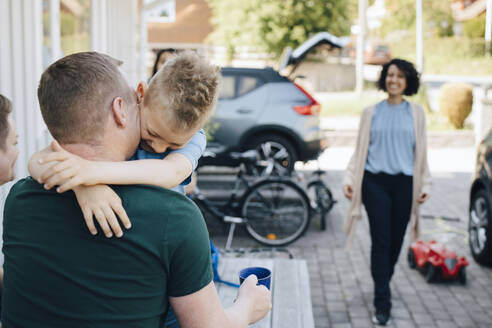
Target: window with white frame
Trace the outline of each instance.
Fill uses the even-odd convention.
[[[168,1],[164,3],[155,7],[147,12],[147,22],[158,22],[171,23],[175,22],[176,18],[176,14],[175,1]],[[150,4],[155,0],[144,0],[144,4]]]

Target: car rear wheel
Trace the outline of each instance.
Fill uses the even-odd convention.
[[[469,218],[469,243],[472,255],[477,262],[481,264],[492,264],[492,243],[491,239],[492,235],[491,229],[492,225],[492,207],[488,198],[485,190],[480,190],[472,196]]]
[[[298,157],[294,145],[289,140],[282,136],[273,134],[266,134],[255,137],[247,143],[245,149],[256,149],[259,153],[260,159],[253,167],[249,167],[248,170],[251,174],[264,176],[271,175],[286,175],[290,174]]]

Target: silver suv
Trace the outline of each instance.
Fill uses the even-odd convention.
[[[275,163],[291,171],[295,162],[299,160],[304,161],[316,158],[323,148],[323,137],[319,125],[320,121],[319,116],[320,106],[318,102],[301,87],[290,81],[271,68],[259,69],[222,67],[222,79],[219,94],[219,100],[214,114],[211,120],[212,141],[208,142],[208,149],[219,154],[214,158],[205,158],[201,161],[201,165],[234,165],[227,156],[230,151],[242,151],[250,149],[257,149],[264,160],[274,159]]]
[[[207,149],[218,155],[201,159],[200,165],[219,165],[234,166],[237,164],[227,155],[233,151],[258,150],[265,168],[273,169],[279,173],[283,170],[292,170],[296,161],[314,160],[325,147],[325,141],[320,126],[320,104],[303,88],[272,68],[261,69],[224,67],[221,71],[222,77],[219,93],[219,100],[210,125],[213,140],[208,143]],[[293,51],[289,48],[285,51],[280,69],[293,66],[290,76],[297,66],[310,50],[321,44],[326,43],[338,48],[342,47],[342,42],[337,38],[324,32],[316,35]]]

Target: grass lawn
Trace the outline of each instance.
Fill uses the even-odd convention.
[[[454,75],[477,76],[492,75],[492,61],[491,57],[485,55],[484,42],[482,38],[474,39],[455,37],[437,38],[425,38],[424,43],[424,74],[441,74]],[[409,34],[408,38],[403,41],[394,42],[389,44],[393,58],[401,58],[416,62],[416,51],[415,38],[413,34]]]
[[[363,92],[361,99],[353,92],[322,93],[315,96],[318,99],[322,105],[321,116],[324,117],[349,116],[359,116],[364,108],[386,98],[386,94],[382,92],[374,90],[368,90]],[[437,112],[431,112],[426,112],[427,120],[427,129],[430,131],[447,131],[454,130],[444,117]],[[415,97],[412,97],[408,100],[420,103],[421,101]],[[472,129],[471,125],[465,125],[465,129]]]
[[[327,93],[316,97],[322,104],[321,116],[331,117],[334,116],[357,116],[361,114],[362,110],[366,107],[382,100],[385,98],[385,93],[373,90],[365,91],[360,98],[353,91],[345,92]]]

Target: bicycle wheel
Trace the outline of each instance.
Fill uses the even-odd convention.
[[[251,186],[244,196],[241,205],[241,216],[247,219],[246,228],[251,237],[263,244],[271,246],[282,246],[291,243],[300,237],[306,230],[309,224],[311,214],[310,209],[309,201],[305,193],[299,186],[292,182],[287,180],[275,178],[271,178],[257,182]]]
[[[322,231],[326,230],[326,216],[333,206],[334,202],[332,194],[329,188],[320,180],[309,182],[307,188],[309,196],[314,200],[315,207],[315,211],[319,214],[320,220],[320,228]]]

